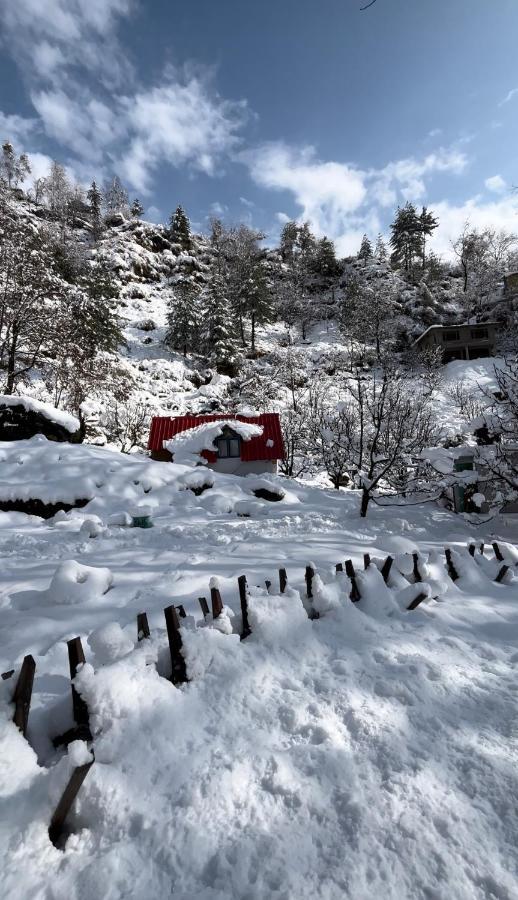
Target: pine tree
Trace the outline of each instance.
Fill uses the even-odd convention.
[[[2,154],[0,158],[0,176],[7,185],[9,189],[18,187],[19,183],[24,181],[27,174],[30,174],[31,170],[29,160],[24,152],[17,157],[13,146],[10,141],[5,141],[2,145]]]
[[[280,250],[283,261],[285,262],[293,258],[294,250],[298,235],[298,224],[294,221],[288,221],[282,228],[280,240]]]
[[[168,317],[168,327],[165,338],[166,345],[172,349],[183,353],[184,357],[198,347],[200,327],[200,293],[198,288],[191,279],[186,278],[177,282],[174,286],[174,295],[169,306]]]
[[[191,239],[190,222],[182,206],[180,204],[171,217],[169,227],[169,236],[172,242],[180,245],[184,251],[190,251],[191,247]]]
[[[245,310],[248,314],[250,318],[251,330],[251,348],[254,353],[255,350],[256,326],[266,324],[274,320],[274,312],[272,302],[272,292],[270,283],[264,266],[258,261],[253,268],[246,292]]]
[[[235,374],[237,361],[237,355],[234,335],[235,327],[226,292],[225,278],[215,271],[203,294],[203,317],[205,325],[203,342],[206,354],[219,373],[230,375]]]
[[[116,309],[116,301],[119,295],[119,289],[112,272],[103,260],[99,259],[95,264],[88,266],[77,280],[77,284],[82,296],[75,312],[76,327],[78,342],[91,358],[101,351],[112,354],[124,341]]]
[[[364,234],[362,240],[359,252],[358,253],[358,259],[363,261],[364,265],[366,265],[368,260],[371,259],[373,255],[372,250],[372,246],[370,241],[366,234]]]
[[[102,202],[102,195],[97,186],[94,179],[87,193],[87,197],[90,209],[90,216],[92,227],[92,233],[95,243],[98,240],[102,232],[102,216],[101,212]]]
[[[415,258],[422,256],[422,233],[420,219],[413,204],[407,202],[404,207],[398,207],[395,219],[391,226],[391,234],[390,243],[393,250],[391,260],[395,266],[402,267],[408,272],[412,271]]]
[[[119,214],[123,216],[127,215],[129,208],[129,199],[127,190],[126,190],[117,175],[113,179],[104,186],[103,195],[104,202],[106,209],[108,215]]]
[[[422,255],[422,265],[424,271],[426,262],[426,255],[425,251],[426,247],[426,238],[429,237],[438,226],[438,219],[434,217],[427,207],[423,206],[419,218],[420,228],[422,247],[421,251]]]
[[[316,251],[314,259],[314,271],[318,274],[324,277],[329,277],[338,274],[338,263],[336,257],[334,243],[325,236],[317,242]]]
[[[139,219],[142,215],[143,211],[143,207],[138,198],[134,198],[130,211],[132,217]]]
[[[388,253],[387,248],[384,241],[381,233],[379,233],[377,239],[375,249],[375,256],[377,260],[381,263],[385,263],[388,257]]]

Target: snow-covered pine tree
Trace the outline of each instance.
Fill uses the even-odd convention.
[[[92,233],[95,243],[98,240],[102,232],[102,195],[94,179],[87,193],[87,197],[90,209],[90,219],[92,227]]]
[[[119,214],[123,216],[127,216],[129,211],[129,200],[128,193],[117,175],[115,175],[110,182],[106,183],[103,190],[103,198],[108,218],[110,215]]]
[[[373,255],[372,249],[372,245],[367,235],[365,233],[362,239],[360,248],[358,254],[358,259],[363,261],[365,266],[370,258],[371,259]]]
[[[398,207],[394,221],[391,225],[391,235],[390,242],[392,249],[391,261],[397,267],[403,267],[406,272],[412,272],[415,259],[422,257],[422,232],[420,220],[415,207],[412,203],[407,202],[404,207]]]
[[[180,244],[183,250],[189,252],[191,248],[191,238],[190,223],[187,215],[180,204],[171,216],[168,230],[170,239],[173,243]]]
[[[421,239],[421,245],[422,268],[425,269],[426,265],[426,239],[432,235],[433,231],[437,228],[439,223],[437,218],[423,205],[419,220]]]
[[[388,258],[388,253],[386,245],[384,241],[381,233],[379,233],[376,242],[374,254],[379,263],[385,263]]]
[[[334,244],[326,235],[317,242],[313,266],[315,273],[323,277],[328,278],[334,276],[338,273],[339,268],[336,256]]]
[[[202,295],[203,337],[202,345],[206,355],[219,373],[229,375],[235,374],[237,367],[237,353],[234,335],[236,329],[227,295],[224,276],[216,271],[212,276]]]
[[[200,333],[200,290],[193,280],[189,278],[183,278],[174,283],[174,293],[169,306],[168,315],[168,326],[164,341],[169,348],[182,353],[186,357],[188,352],[192,352],[198,348]]]
[[[143,207],[138,198],[134,198],[130,211],[132,217],[138,219],[142,216],[143,212]]]
[[[6,184],[9,189],[18,187],[19,183],[24,181],[26,176],[31,172],[30,164],[27,156],[24,152],[17,157],[13,146],[10,141],[5,141],[2,145],[2,152],[0,158],[0,177]]]
[[[296,245],[298,234],[298,224],[294,221],[289,221],[284,224],[281,233],[279,247],[283,261],[286,262],[293,258],[295,243]]]
[[[265,268],[261,261],[256,261],[252,271],[247,285],[245,305],[245,310],[250,318],[251,332],[251,350],[255,353],[256,326],[266,324],[274,320],[274,310],[272,302],[272,287]]]

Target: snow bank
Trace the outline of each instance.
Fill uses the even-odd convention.
[[[101,665],[111,663],[124,656],[134,648],[134,642],[126,636],[119,623],[115,622],[111,622],[99,628],[90,634],[88,638],[88,643],[91,649],[95,653],[96,662]]]
[[[59,425],[72,434],[78,431],[80,427],[80,423],[78,419],[69,413],[57,409],[51,405],[27,396],[5,395],[0,395],[0,407],[4,406],[9,407],[23,406],[26,410],[40,414],[52,422]]]
[[[99,600],[109,589],[113,582],[113,576],[108,568],[97,568],[81,564],[73,560],[67,560],[60,564],[53,576],[46,595],[49,603],[53,605],[73,605],[87,603]]]
[[[170,440],[164,441],[164,448],[173,454],[175,463],[194,466],[207,462],[200,455],[203,450],[215,451],[214,442],[222,433],[225,427],[232,429],[246,442],[253,437],[260,436],[263,432],[263,427],[252,423],[246,423],[230,418],[226,420],[204,423],[182,432]]]

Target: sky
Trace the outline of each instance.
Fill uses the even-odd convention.
[[[363,11],[366,0],[199,0],[0,0],[0,139],[10,139],[31,157],[34,176],[44,175],[52,158],[64,163],[79,183],[102,182],[117,173],[133,197],[138,195],[150,220],[165,223],[178,203],[185,207],[196,230],[206,231],[214,214],[229,223],[243,221],[262,229],[272,243],[287,219],[308,220],[316,234],[334,239],[339,256],[356,252],[364,232],[374,241],[379,231],[386,234],[397,205],[409,201],[432,208],[439,220],[433,248],[444,256],[451,255],[451,243],[468,219],[473,227],[518,230],[517,158],[518,128],[518,0],[379,0]]]

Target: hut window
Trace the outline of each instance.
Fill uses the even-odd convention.
[[[240,458],[240,438],[230,431],[226,431],[216,440],[217,452],[219,458]]]
[[[460,334],[458,330],[445,330],[443,333],[443,338],[444,342],[452,342],[460,340]]]

